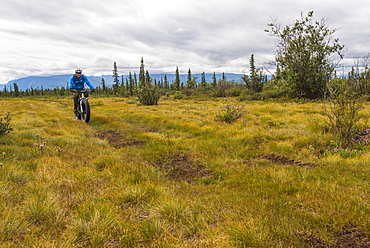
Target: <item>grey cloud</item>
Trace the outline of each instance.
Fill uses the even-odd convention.
[[[357,0],[326,1],[318,0],[304,0],[300,1],[286,0],[262,0],[257,4],[250,1],[238,0],[223,1],[219,0],[183,0],[173,1],[163,0],[151,1],[147,0],[137,1],[130,0],[120,1],[83,0],[79,1],[63,0],[42,1],[38,0],[3,0],[0,10],[0,62],[10,68],[0,70],[0,84],[3,79],[15,76],[49,72],[61,73],[69,71],[77,64],[92,71],[110,73],[113,60],[126,69],[137,67],[142,56],[152,71],[174,70],[175,66],[186,67],[191,66],[194,71],[225,69],[239,71],[246,67],[251,53],[255,54],[256,61],[267,62],[261,60],[273,58],[276,40],[263,31],[272,18],[276,18],[284,25],[290,24],[303,13],[313,9],[317,18],[326,17],[331,28],[340,28],[336,34],[347,48],[347,56],[360,56],[367,53],[369,49],[367,41],[370,34],[367,30],[366,21],[370,12],[367,1]],[[16,65],[21,58],[24,62],[18,70]]]
[[[67,19],[73,11],[72,7],[72,1],[64,0],[66,1],[46,1],[30,0],[26,1],[20,0],[3,0],[0,10],[0,18],[5,19],[17,21],[22,21],[26,23],[31,23],[35,22],[40,23],[48,23],[46,24],[54,23],[58,24],[62,20]]]

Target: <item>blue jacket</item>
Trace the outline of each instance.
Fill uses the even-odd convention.
[[[91,88],[89,89],[94,89],[94,87],[90,82],[89,80],[85,75],[81,74],[81,75],[78,79],[75,74],[70,78],[69,85],[68,89],[75,89],[80,90],[84,89],[85,83]]]

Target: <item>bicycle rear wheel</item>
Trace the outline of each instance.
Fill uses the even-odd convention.
[[[90,120],[90,110],[89,101],[88,103],[87,99],[82,99],[80,104],[81,104],[82,111],[81,116],[81,120],[84,122],[88,123]]]

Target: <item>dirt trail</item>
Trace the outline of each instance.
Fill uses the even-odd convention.
[[[193,181],[197,178],[202,178],[211,176],[211,172],[204,167],[205,166],[197,165],[186,155],[184,154],[178,154],[168,157],[164,157],[159,161],[153,164],[154,167],[159,168],[165,173],[167,177],[173,180],[178,181],[185,181],[189,183]]]
[[[305,163],[291,159],[287,157],[280,155],[275,154],[271,154],[267,153],[268,154],[262,154],[257,157],[260,159],[267,160],[280,165],[292,165],[304,167],[316,167],[317,165],[313,163]]]
[[[360,230],[355,226],[351,225],[347,225],[342,228],[342,230],[335,235],[336,243],[335,245],[330,245],[325,241],[310,234],[306,233],[298,233],[302,238],[304,242],[308,247],[323,248],[370,248],[370,240],[368,236],[364,232]]]

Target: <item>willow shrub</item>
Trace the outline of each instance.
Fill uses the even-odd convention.
[[[161,96],[159,88],[156,86],[150,85],[146,85],[137,89],[136,93],[139,100],[142,105],[157,105],[159,100]]]
[[[365,101],[365,97],[362,95],[356,82],[350,80],[340,79],[335,79],[328,85],[329,95],[325,104],[325,114],[328,118],[329,131],[334,135],[337,140],[337,143],[341,146],[348,147],[356,137],[360,136],[365,129],[368,119],[368,115],[361,114],[360,112],[364,107]]]

